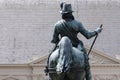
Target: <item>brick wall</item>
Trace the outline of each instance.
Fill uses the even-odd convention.
[[[0,3],[0,63],[25,63],[29,62],[35,57],[40,57],[49,52],[53,46],[50,42],[50,41],[52,37],[54,27],[53,27],[55,22],[60,19],[59,6],[59,1],[39,0],[35,0],[34,2],[23,0],[23,2],[19,0],[15,0],[11,1],[7,0],[6,2],[4,1]],[[94,48],[102,52],[104,52],[110,55],[114,55],[119,54],[120,51],[119,46],[120,48],[119,28],[120,22],[119,24],[120,18],[120,14],[119,7],[120,9],[119,3],[113,2],[105,2],[97,1],[99,2],[93,1],[91,2],[87,1],[83,2],[79,1],[78,2],[74,1],[71,0],[73,7],[74,13],[74,17],[75,15],[76,19],[80,20],[87,29],[93,30],[98,27],[101,23],[105,26],[103,26],[104,30],[103,31],[98,38]],[[81,35],[79,35],[80,39],[87,45],[91,45],[93,39],[89,40],[87,40]]]

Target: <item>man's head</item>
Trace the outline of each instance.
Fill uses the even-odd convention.
[[[73,12],[71,4],[67,4],[64,2],[63,1],[60,5],[61,9],[60,13],[62,14],[66,14],[71,13]]]

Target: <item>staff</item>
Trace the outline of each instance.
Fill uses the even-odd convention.
[[[95,37],[95,38],[92,44],[88,53],[88,55],[89,55],[93,47],[93,45],[94,45],[96,40],[98,36],[98,33]],[[100,27],[101,29],[103,25],[101,23]]]

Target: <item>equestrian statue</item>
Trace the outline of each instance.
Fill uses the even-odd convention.
[[[89,54],[91,50],[99,33],[102,31],[102,25],[93,31],[89,31],[85,29],[85,28],[82,24],[82,23],[76,20],[75,19],[72,13],[75,12],[72,9],[71,4],[68,4],[64,2],[63,1],[60,5],[61,10],[60,12],[62,17],[63,18],[56,23],[55,22],[55,26],[53,34],[53,39],[50,41],[55,44],[55,46],[51,52],[48,57],[47,65],[45,71],[49,76],[49,80],[92,80],[91,72],[90,70],[89,57],[87,52],[82,41],[77,37],[78,33],[80,33],[88,39],[92,38],[92,37],[96,36],[94,41],[90,49]]]

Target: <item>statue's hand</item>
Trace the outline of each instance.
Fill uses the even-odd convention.
[[[99,27],[94,31],[98,34],[103,30],[103,28]]]

